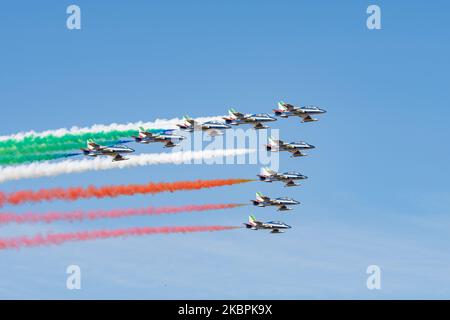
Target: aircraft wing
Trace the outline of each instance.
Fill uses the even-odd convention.
[[[286,182],[286,186],[290,187],[291,186],[297,186],[297,185],[293,180],[289,180]]]
[[[309,115],[305,115],[307,116],[304,116],[302,122],[310,122],[317,121],[317,119],[313,118]]]
[[[288,150],[291,154],[292,152],[292,156],[295,157],[305,156],[305,154],[304,154],[299,150],[296,148]]]
[[[169,147],[175,147],[176,145],[170,140],[169,140],[165,143],[165,147],[171,148]]]
[[[113,154],[112,156],[114,157],[112,161],[114,162],[119,161],[128,160],[128,159],[119,154]]]
[[[254,128],[257,129],[264,129],[268,127],[264,125],[259,122],[257,122],[254,124]]]

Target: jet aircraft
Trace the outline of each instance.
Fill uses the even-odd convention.
[[[282,233],[285,232],[280,230],[282,229],[289,229],[292,227],[282,222],[278,221],[261,222],[257,220],[256,219],[254,215],[250,215],[249,218],[248,223],[244,223],[247,229],[257,230],[262,229],[266,229],[271,230],[271,233]]]
[[[265,167],[261,169],[261,173],[257,175],[259,177],[261,181],[267,182],[280,181],[284,182],[286,187],[297,186],[301,185],[294,182],[296,180],[301,180],[309,178],[308,177],[297,172],[291,172],[279,173],[267,167]]]
[[[164,147],[175,147],[177,144],[174,143],[174,141],[180,141],[184,139],[185,137],[180,135],[176,135],[172,134],[173,130],[166,130],[162,133],[154,133],[147,131],[143,128],[141,127],[139,131],[139,135],[137,136],[133,136],[136,142],[144,144],[147,144],[155,142],[161,142],[165,144]]]
[[[297,107],[291,104],[280,101],[278,104],[278,109],[273,109],[275,115],[283,118],[287,118],[291,116],[297,116],[302,118],[302,122],[311,122],[319,120],[311,116],[318,115],[326,113],[326,110],[320,108],[315,106],[309,106]]]
[[[87,148],[82,148],[83,154],[87,156],[95,157],[103,155],[110,156],[114,157],[112,161],[116,161],[129,160],[121,155],[124,153],[130,153],[134,152],[134,150],[124,145],[108,146],[102,146],[96,143],[91,139],[87,141]]]
[[[269,128],[261,123],[266,122],[276,121],[277,119],[267,114],[244,114],[236,111],[236,110],[232,108],[228,110],[229,116],[223,118],[227,124],[235,125],[246,124],[253,124],[254,129],[263,129]]]
[[[282,151],[288,151],[293,154],[291,155],[294,157],[298,157],[307,155],[301,152],[301,150],[312,149],[316,147],[303,141],[299,142],[293,142],[287,143],[281,140],[277,140],[272,137],[269,138],[269,142],[266,146],[267,151],[275,151],[273,152]]]
[[[208,135],[212,136],[223,135],[223,133],[221,130],[232,128],[230,126],[222,122],[218,121],[210,121],[202,123],[198,123],[193,119],[188,116],[183,116],[183,122],[177,125],[180,129],[186,131],[190,132],[199,130],[206,131]]]
[[[278,207],[278,211],[284,211],[291,210],[293,209],[287,206],[289,205],[295,205],[300,204],[300,202],[290,198],[284,197],[283,197],[272,199],[268,197],[263,195],[259,192],[257,192],[256,195],[256,200],[251,200],[254,205],[260,207],[272,206],[276,206]]]

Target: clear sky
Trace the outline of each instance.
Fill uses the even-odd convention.
[[[316,104],[329,111],[317,123],[301,124],[295,117],[272,124],[286,140],[304,140],[317,146],[306,158],[294,158],[281,154],[281,171],[297,170],[311,177],[298,189],[257,182],[210,190],[65,203],[61,202],[3,208],[13,212],[137,207],[249,201],[257,190],[273,196],[292,196],[303,203],[284,215],[270,208],[245,207],[224,211],[82,223],[0,227],[1,236],[107,228],[162,225],[240,225],[251,212],[262,220],[282,220],[294,227],[283,235],[243,230],[183,235],[169,235],[97,241],[0,252],[0,298],[135,298],[139,299],[198,298],[314,298],[450,298],[450,267],[449,116],[449,4],[445,1],[155,1],[63,1],[3,2],[0,12],[0,106],[2,113],[1,135],[34,129],[39,130],[178,117],[188,113],[192,116],[221,115],[231,106],[245,112],[270,112],[280,98],[295,104]],[[8,192],[25,188],[130,183],[217,178],[255,178],[259,165],[195,166],[163,165],[3,183],[0,190]],[[81,6],[83,29],[71,31],[66,28],[66,8],[70,3]],[[82,268],[82,290],[66,290],[66,266],[76,264]],[[366,29],[366,7],[372,3],[381,6],[382,30]],[[375,263],[382,269],[381,290],[366,289],[366,267]],[[140,152],[160,152],[161,145],[133,146]]]

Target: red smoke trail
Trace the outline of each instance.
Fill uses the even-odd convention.
[[[130,196],[138,194],[153,194],[163,192],[170,192],[190,190],[194,190],[231,185],[253,181],[248,179],[215,179],[211,180],[201,180],[189,181],[167,182],[140,184],[104,186],[102,187],[88,186],[87,188],[79,187],[64,188],[42,189],[37,191],[27,190],[19,191],[11,193],[6,193],[0,192],[0,207],[6,204],[17,205],[29,202],[35,202],[61,200],[72,201],[80,199],[96,198],[115,197],[127,195]]]
[[[0,239],[0,250],[13,249],[13,248],[18,249],[24,247],[31,247],[51,245],[59,245],[71,241],[82,241],[103,239],[130,236],[140,236],[154,234],[185,233],[197,232],[230,230],[240,228],[235,226],[185,226],[181,227],[139,227],[124,229],[87,231],[68,233],[63,233],[42,235],[38,234],[32,237],[22,236],[24,237],[6,238]]]
[[[151,207],[136,209],[121,209],[111,210],[83,211],[65,212],[67,213],[53,212],[44,214],[26,213],[28,214],[5,213],[0,213],[0,224],[15,223],[30,223],[43,222],[50,223],[56,221],[74,221],[93,220],[105,218],[117,218],[135,216],[151,215],[170,214],[174,214],[184,212],[198,212],[212,210],[217,210],[233,208],[244,205],[242,204],[207,204],[205,205],[191,205],[175,207],[174,206],[162,207]]]

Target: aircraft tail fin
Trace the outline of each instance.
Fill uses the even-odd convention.
[[[275,139],[271,136],[268,138],[269,144],[273,146],[274,145],[278,145],[278,140]]]
[[[256,199],[259,201],[264,201],[264,195],[263,197],[262,193],[258,192],[256,192]]]
[[[94,149],[96,145],[92,139],[89,139],[86,141],[87,149],[91,150]]]
[[[286,110],[287,108],[285,106],[285,102],[281,100],[281,101],[278,102],[278,108],[281,110]]]
[[[262,169],[261,167],[261,174],[267,176],[272,175],[276,172],[271,169],[267,167],[263,167]]]
[[[195,124],[195,120],[193,120],[190,116],[186,115],[183,118],[184,122],[189,125],[191,125]]]
[[[228,111],[229,115],[232,117],[236,117],[236,115],[235,115],[237,112],[234,108],[230,108]]]

